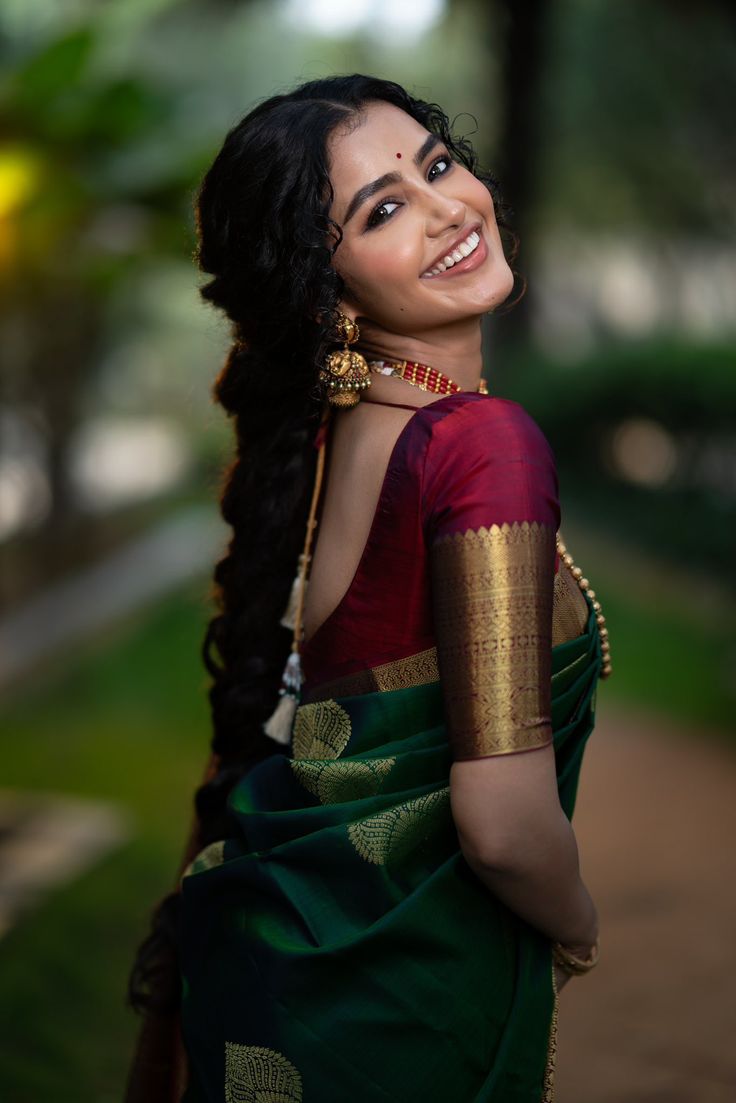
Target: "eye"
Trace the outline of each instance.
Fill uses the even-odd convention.
[[[378,216],[379,212],[389,207],[396,207],[399,205],[396,201],[385,201],[374,208],[366,223],[366,228],[371,228],[383,222],[386,222],[391,216],[393,212],[390,213],[387,218],[379,218]]]
[[[451,158],[447,155],[443,155],[434,161],[430,169],[430,174],[439,165],[444,163],[447,167],[438,175],[443,175],[447,173],[451,166]]]

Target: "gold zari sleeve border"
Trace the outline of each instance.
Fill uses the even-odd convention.
[[[472,529],[439,537],[431,546],[433,612],[438,661],[450,738],[455,759],[481,757],[530,749],[551,743],[551,634],[556,530],[552,526],[525,521]]]

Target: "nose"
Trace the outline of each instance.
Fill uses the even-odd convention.
[[[466,204],[460,199],[454,196],[441,193],[438,188],[433,188],[427,197],[426,216],[426,228],[428,236],[432,237],[439,236],[450,227],[460,227],[466,222]]]

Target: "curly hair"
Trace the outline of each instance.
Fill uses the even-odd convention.
[[[510,264],[519,250],[496,179],[478,168],[475,150],[466,138],[452,136],[449,118],[438,105],[414,98],[398,83],[356,73],[314,80],[260,102],[231,129],[201,184],[195,200],[198,267],[212,278],[198,290],[204,300],[222,311],[231,324],[232,345],[214,385],[213,397],[233,419],[236,442],[235,457],[225,472],[219,508],[232,533],[226,552],[215,567],[213,593],[217,611],[207,626],[202,653],[212,684],[208,692],[213,729],[214,774],[195,792],[196,849],[227,836],[227,798],[236,781],[259,760],[286,749],[264,733],[262,725],[275,707],[283,667],[291,646],[291,632],[280,625],[302,546],[316,461],[314,442],[324,404],[316,376],[327,347],[335,341],[335,310],[346,285],[331,263],[343,231],[328,215],[333,198],[327,142],[337,126],[358,122],[366,104],[380,100],[399,107],[446,143],[450,153],[489,188]],[[175,890],[154,907],[149,935],[140,946],[128,982],[128,1002],[136,1009],[173,1010],[180,992],[174,971],[179,895]]]

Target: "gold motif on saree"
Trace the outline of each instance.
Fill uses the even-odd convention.
[[[449,812],[449,785],[441,789],[412,799],[347,825],[348,835],[358,854],[368,862],[380,865],[405,854],[429,838],[434,829],[445,819],[439,816],[445,808]]]
[[[551,741],[551,633],[556,533],[552,526],[526,521],[498,525],[444,535],[431,546],[431,561],[434,624],[448,731],[456,760],[538,748]]]
[[[342,676],[316,686],[309,695],[308,700],[315,701],[333,697],[350,696],[376,692],[383,692],[436,682],[439,678],[436,649],[434,646],[404,657],[388,661],[377,666]]]
[[[225,1046],[225,1103],[302,1103],[302,1080],[299,1071],[284,1055],[275,1050],[260,1046],[249,1046],[226,1041]]]
[[[292,739],[292,753],[294,759],[317,759],[330,760],[338,758],[347,745],[351,734],[351,721],[348,712],[333,699],[301,705],[296,709]]]
[[[305,788],[319,799],[322,804],[341,803],[373,796],[378,793],[396,761],[395,756],[358,761],[349,759],[332,761],[296,760],[289,760],[296,777]]]
[[[590,613],[590,609],[583,593],[570,570],[560,557],[558,569],[554,579],[552,625],[552,646],[574,639],[585,631]]]
[[[212,843],[200,851],[186,867],[182,873],[181,878],[193,874],[199,873],[222,864],[224,860],[224,850],[225,840],[219,840]]]

